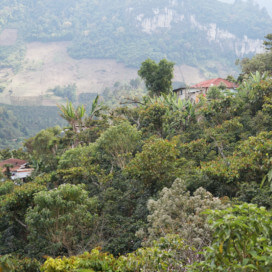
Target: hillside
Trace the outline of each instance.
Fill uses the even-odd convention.
[[[59,110],[57,107],[35,106],[15,106],[5,105],[0,103],[0,149],[10,148],[12,149],[22,147],[22,144],[25,139],[32,136],[36,134],[41,130],[49,127],[56,126],[64,126],[65,122],[59,115]]]
[[[272,215],[272,79],[256,73],[243,82],[236,91],[230,91],[221,86],[212,86],[205,96],[198,92],[198,103],[177,99],[177,95],[171,92],[151,97],[147,96],[134,106],[107,110],[97,101],[91,105],[92,111],[84,111],[81,105],[76,108],[68,103],[62,107],[63,116],[70,124],[65,128],[49,128],[24,141],[24,149],[12,152],[0,149],[0,158],[3,169],[0,173],[0,271],[43,272],[71,272],[78,271],[107,272],[111,271],[120,272],[173,272],[272,271],[271,251]],[[12,154],[16,158],[28,160],[34,168],[32,175],[24,180],[10,181],[12,162],[8,160]],[[168,79],[168,73],[152,70],[156,74]],[[33,116],[38,112],[33,110]]]
[[[27,43],[24,58],[18,71],[14,71],[9,68],[3,68],[0,73],[0,84],[3,84],[4,90],[0,97],[1,101],[9,104],[11,103],[15,104],[22,103],[27,104],[28,100],[30,104],[34,96],[44,96],[43,101],[39,101],[39,104],[46,105],[52,105],[63,101],[52,95],[48,90],[57,86],[63,86],[76,83],[78,94],[86,92],[101,93],[105,87],[113,86],[114,83],[120,81],[128,81],[137,77],[137,69],[128,68],[112,59],[103,60],[99,59],[85,59],[77,60],[72,58],[68,55],[66,49],[70,42],[51,42],[45,43],[37,42]],[[8,92],[12,90],[12,95]]]
[[[253,0],[255,4],[259,5],[259,7],[264,8],[265,8],[271,17],[272,17],[272,2],[269,0]],[[227,3],[232,4],[236,1],[234,0],[219,0],[219,1]],[[243,1],[247,1],[249,0],[245,0]]]
[[[0,28],[3,30],[7,28],[13,28],[18,30],[18,40],[26,42],[40,41],[44,42],[61,41],[72,41],[67,51],[72,58],[91,58],[114,59],[129,66],[138,67],[140,63],[148,57],[158,60],[164,57],[170,60],[174,60],[179,65],[184,64],[192,66],[196,66],[213,73],[217,73],[219,64],[233,68],[235,59],[260,52],[263,38],[266,34],[272,31],[272,20],[265,10],[258,9],[250,2],[236,1],[233,5],[215,0],[202,1],[200,10],[198,0],[188,1],[163,0],[157,1],[153,0],[145,1],[117,1],[113,3],[106,0],[92,2],[85,0],[54,1],[50,0],[45,3],[40,0],[36,1],[22,0],[18,6],[16,1],[5,0],[0,2],[1,14]]]

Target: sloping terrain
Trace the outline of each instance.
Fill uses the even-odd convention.
[[[8,94],[8,90],[12,90],[12,96],[26,96],[45,95],[48,89],[59,85],[62,86],[75,83],[77,86],[78,92],[101,92],[101,90],[107,86],[111,86],[117,81],[126,81],[137,77],[137,70],[127,68],[123,65],[113,60],[86,59],[80,60],[76,60],[69,57],[66,51],[67,42],[61,42],[43,43],[35,42],[27,44],[26,55],[21,69],[15,74],[10,70],[7,70],[8,75],[5,79],[9,82],[6,88],[6,94]]]
[[[137,77],[137,72],[142,61],[148,58],[158,61],[163,58],[173,61],[177,64],[175,72],[176,80],[186,82],[187,84],[196,83],[206,78],[238,74],[238,70],[234,64],[236,59],[246,57],[263,51],[262,41],[264,36],[272,31],[272,20],[266,10],[259,9],[252,1],[236,1],[232,4],[213,0],[201,1],[201,9],[199,4],[201,0],[155,0],[141,1],[118,0],[111,2],[104,0],[99,1],[79,0],[58,0],[37,1],[21,0],[19,6],[16,0],[1,0],[0,8],[0,101],[7,103],[15,102],[26,103],[26,99],[20,102],[16,97],[26,97],[35,104],[38,95],[43,95],[45,105],[53,104],[51,98],[46,91],[58,85],[62,86],[75,83],[77,87],[78,93],[85,92],[99,93],[106,87],[111,86],[118,81],[125,82]],[[53,99],[54,103],[59,100]]]
[[[18,29],[19,36],[25,41],[40,41],[44,42],[53,41],[73,41],[68,50],[69,55],[75,58],[101,58],[113,59],[123,62],[129,66],[138,67],[140,63],[148,57],[158,60],[164,57],[175,62],[179,65],[207,66],[209,60],[218,61],[226,66],[234,66],[233,61],[238,57],[243,57],[260,52],[262,48],[262,40],[265,35],[272,31],[272,19],[265,10],[260,9],[251,1],[236,1],[232,4],[221,2],[217,0],[208,0],[204,1],[196,0],[156,0],[140,1],[118,0],[111,2],[104,0],[99,1],[77,0],[59,1],[49,0],[45,2],[41,0],[33,1],[21,0],[19,6],[15,0],[2,0],[0,4],[0,30],[12,26]]]
[[[137,69],[125,67],[125,65],[109,59],[81,59],[79,60],[73,59],[67,54],[66,49],[69,44],[68,42],[56,42],[46,43],[34,42],[28,44],[24,61],[20,70],[16,74],[9,68],[2,69],[0,73],[0,80],[6,83],[4,92],[0,96],[1,101],[9,104],[17,102],[16,97],[24,97],[19,101],[28,105],[27,100],[32,104],[37,100],[31,102],[31,98],[39,96],[43,96],[43,105],[55,105],[59,100],[48,93],[47,90],[56,86],[62,86],[75,83],[77,87],[77,94],[86,92],[91,93],[101,93],[107,87],[113,86],[115,82],[127,82],[137,77]],[[184,81],[188,84],[195,83],[204,79],[200,71],[196,68],[184,65],[175,67],[175,81]]]

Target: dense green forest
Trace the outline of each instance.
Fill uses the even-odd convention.
[[[17,44],[10,46],[0,46],[0,53],[1,67],[10,66],[18,69],[18,61],[24,53],[24,43],[36,41],[48,42],[53,41],[72,41],[67,53],[74,58],[112,58],[124,63],[129,66],[139,67],[140,63],[149,57],[157,61],[165,57],[179,64],[187,64],[200,67],[202,65],[211,72],[216,72],[216,66],[210,63],[216,62],[226,66],[233,66],[234,61],[237,57],[237,51],[244,36],[250,39],[261,39],[267,33],[271,32],[272,20],[265,10],[260,9],[250,1],[237,0],[234,4],[223,3],[216,0],[207,0],[202,2],[200,10],[198,0],[171,1],[167,0],[131,1],[119,1],[110,2],[106,0],[101,1],[75,0],[44,1],[40,0],[2,0],[0,4],[0,30],[7,28],[14,28],[18,30],[18,39]],[[208,33],[213,31],[212,24],[218,26],[218,42],[211,42]],[[226,35],[236,39],[232,40],[225,39]],[[220,41],[220,33],[225,33]],[[155,16],[160,13],[162,17]]]
[[[165,60],[160,61],[168,68],[161,74],[160,65],[150,60],[143,62],[138,74],[145,80],[149,93],[141,98],[126,99],[126,103],[110,109],[97,95],[86,111],[85,105],[74,105],[69,101],[64,105],[59,105],[59,114],[69,124],[65,130],[58,126],[41,130],[34,136],[24,141],[24,149],[12,151],[15,157],[28,160],[35,169],[31,177],[24,183],[10,181],[2,174],[0,186],[0,271],[90,272],[95,271],[117,271],[121,272],[146,271],[272,271],[272,222],[272,89],[271,68],[263,72],[256,71],[256,67],[264,67],[255,57],[241,62],[243,72],[240,76],[239,88],[234,91],[212,86],[206,95],[200,95],[197,103],[190,100],[180,100],[170,89],[173,72],[173,64]],[[8,159],[12,154],[9,150],[0,150],[1,159]],[[120,94],[124,88],[117,83],[114,90]],[[268,51],[263,55],[267,57],[272,53],[268,36]],[[130,84],[139,88],[139,82],[134,81]],[[22,124],[17,120],[19,131]]]
[[[9,105],[0,103],[0,149],[10,148],[11,149],[22,147],[22,144],[25,139],[33,136],[43,129],[54,126],[65,126],[65,121],[59,115],[59,111],[57,106],[29,106]],[[143,82],[139,78],[133,79],[127,83],[116,82],[110,87],[105,88],[100,96],[100,100],[108,107],[115,107],[121,104],[119,102],[127,103],[128,102],[127,98],[138,99],[143,96],[146,92]],[[69,100],[73,102],[85,105],[87,111],[91,110],[91,104],[97,95],[97,93],[81,93],[77,98],[76,93],[77,86],[73,84],[61,87],[57,85],[54,89],[49,89],[48,92]]]
[[[36,134],[42,129],[57,125],[64,126],[65,124],[64,120],[59,116],[57,107],[35,106],[13,106],[2,104],[0,104],[0,149],[19,147],[22,144],[23,140]]]

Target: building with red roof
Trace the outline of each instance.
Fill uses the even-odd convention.
[[[34,169],[28,167],[28,162],[24,160],[13,158],[11,158],[0,162],[0,168],[2,173],[4,173],[7,171],[7,167],[8,167],[11,175],[10,178],[14,180],[15,179],[23,179],[31,175],[31,174]]]
[[[224,86],[229,89],[234,89],[238,87],[238,85],[225,79],[219,78],[215,78],[217,79],[212,79],[201,82],[190,87],[192,89],[204,89],[206,92],[210,87],[215,86],[219,87],[220,86]]]
[[[234,83],[224,79],[220,78],[214,78],[216,79],[212,79],[204,81],[186,88],[181,88],[173,90],[173,91],[177,93],[181,99],[190,99],[196,101],[197,101],[197,96],[201,94],[206,95],[209,88],[213,86],[224,86],[228,89],[235,89],[239,86],[238,85]]]

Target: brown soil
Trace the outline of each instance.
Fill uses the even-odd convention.
[[[114,60],[108,59],[87,59],[77,60],[73,59],[67,54],[66,50],[69,43],[65,42],[57,42],[45,43],[35,42],[27,44],[27,51],[22,68],[17,74],[13,74],[10,69],[4,69],[0,70],[0,82],[4,83],[6,87],[4,93],[0,95],[0,102],[10,103],[9,96],[24,97],[30,97],[43,95],[47,95],[46,100],[48,105],[54,105],[57,101],[56,97],[50,97],[46,90],[59,85],[62,86],[75,83],[77,86],[78,93],[90,92],[95,93],[101,93],[105,87],[112,87],[115,82],[126,82],[137,77],[137,69],[127,68],[124,64],[118,63]],[[175,67],[175,81],[184,81],[188,84],[196,83],[205,79],[200,73],[198,69],[190,66],[183,65]],[[12,90],[12,94],[8,91]]]

